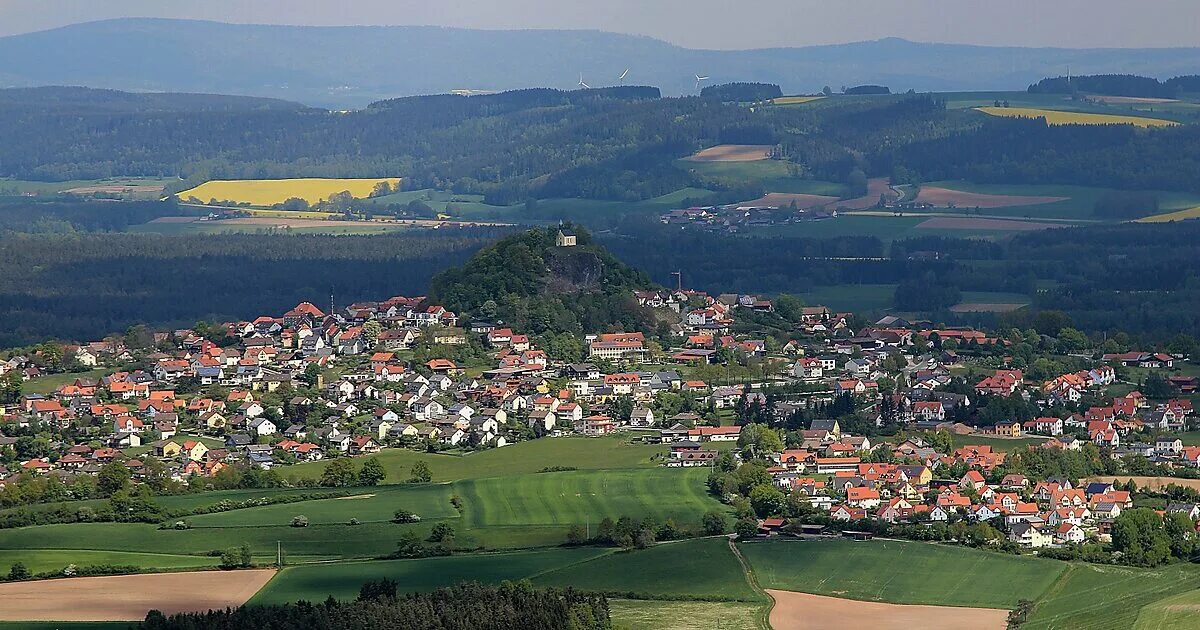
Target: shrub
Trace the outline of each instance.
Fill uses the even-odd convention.
[[[21,562],[16,562],[11,567],[7,579],[12,581],[27,580],[31,578],[32,574],[25,564]]]
[[[392,522],[401,524],[418,522],[422,519],[416,514],[403,509],[399,509],[394,514]]]

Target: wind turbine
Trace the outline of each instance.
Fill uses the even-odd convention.
[[[578,84],[581,88],[586,89],[590,89],[590,86],[584,82],[582,73],[580,73],[579,83]]]
[[[630,68],[626,68],[621,74],[618,79],[618,80],[622,84],[630,72]]]
[[[710,79],[710,77],[706,76],[695,75],[696,83],[696,89],[698,93],[699,93],[702,82]]]

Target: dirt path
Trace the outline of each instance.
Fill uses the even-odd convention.
[[[869,628],[873,630],[910,630],[914,628],[925,630],[955,630],[966,628],[989,630],[1003,630],[1007,625],[1008,610],[918,605],[904,605],[869,602],[787,591],[766,590],[776,603],[770,614],[770,623],[775,630],[800,630],[838,628]]]
[[[740,564],[747,582],[751,589],[763,595],[768,601],[765,607],[759,610],[756,621],[758,626],[767,630],[771,630],[773,625],[772,614],[777,602],[771,592],[762,588],[749,564],[741,554],[733,538],[729,538],[728,543],[731,551]]]
[[[141,621],[148,611],[157,609],[168,615],[181,612],[200,612],[242,605],[261,589],[275,574],[275,569],[232,571],[208,571],[73,578],[16,582],[0,584],[0,621]]]

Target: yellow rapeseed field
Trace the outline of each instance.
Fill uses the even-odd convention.
[[[1190,219],[1200,218],[1200,207],[1194,208],[1145,217],[1137,220],[1137,222],[1146,223],[1158,223]]]
[[[368,197],[377,183],[386,180],[394,187],[400,183],[400,178],[337,179],[315,178],[260,180],[213,180],[177,194],[183,200],[193,197],[205,202],[211,199],[245,202],[257,206],[268,206],[282,202],[289,198],[295,197],[304,199],[310,203],[315,203],[339,192],[348,191],[356,198]]]
[[[785,96],[773,99],[772,103],[776,105],[793,105],[802,104],[822,99],[824,96]]]
[[[976,110],[993,116],[1039,118],[1045,118],[1048,124],[1053,125],[1081,124],[1085,125],[1130,124],[1140,127],[1172,126],[1179,124],[1174,121],[1134,116],[1071,112],[1031,108],[980,107]]]

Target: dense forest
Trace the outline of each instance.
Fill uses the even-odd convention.
[[[1122,74],[1104,74],[1067,77],[1063,76],[1044,79],[1028,87],[1028,93],[1067,94],[1086,93],[1102,95],[1153,98],[1175,98],[1186,92],[1196,92],[1200,86],[1200,76],[1180,76],[1163,81],[1150,77]]]
[[[356,601],[342,602],[330,598],[320,603],[302,602],[280,606],[245,606],[230,610],[178,614],[167,617],[157,611],[151,611],[140,627],[146,630],[221,630],[243,628],[267,630],[347,630],[361,628],[402,628],[416,630],[505,630],[516,628],[531,630],[607,630],[612,627],[607,600],[602,596],[592,596],[569,589],[535,589],[526,582],[489,586],[476,583],[467,583],[426,593],[398,594],[396,581],[385,579],[364,584]]]
[[[60,198],[0,197],[0,232],[45,233],[100,232],[121,231],[131,226],[143,224],[163,216],[188,216],[205,214],[204,210],[182,206],[173,202],[141,201],[119,202],[104,200],[82,201],[76,197],[64,195]]]
[[[672,229],[653,220],[630,217],[595,238],[576,226],[581,244],[575,248],[554,248],[554,227],[522,233],[496,242],[509,230],[478,228],[372,236],[295,235],[278,233],[178,236],[98,232],[157,213],[154,204],[95,202],[76,204],[53,202],[51,219],[39,214],[25,225],[0,211],[0,225],[12,230],[0,236],[0,346],[26,345],[50,338],[83,341],[126,330],[131,325],[171,326],[280,313],[303,300],[325,303],[331,290],[339,303],[429,292],[453,310],[503,320],[534,334],[624,329],[656,333],[658,325],[627,298],[632,288],[674,284],[673,272],[682,270],[684,286],[714,293],[804,293],[824,287],[899,284],[892,307],[926,313],[948,323],[995,325],[999,318],[989,314],[957,314],[945,310],[967,291],[1011,292],[1031,296],[1032,310],[1065,311],[1080,329],[1090,332],[1125,332],[1154,341],[1200,330],[1200,221],[1153,224],[1126,223],[1030,232],[995,241],[941,237],[908,238],[888,244],[875,237],[749,237]]]
[[[656,88],[628,87],[569,91],[538,89],[474,96],[443,95],[383,100],[361,111],[343,112],[268,106],[244,108],[196,106],[196,111],[178,111],[169,106],[128,105],[109,94],[90,110],[80,100],[46,95],[48,107],[37,107],[37,95],[0,97],[0,176],[54,180],[136,175],[185,177],[178,190],[205,179],[317,176],[337,177],[402,176],[409,188],[429,188],[484,195],[487,203],[512,204],[533,198],[576,197],[632,201],[661,195],[692,185],[720,191],[726,186],[677,167],[674,160],[714,144],[778,144],[800,174],[848,184],[867,176],[891,176],[901,183],[963,177],[983,182],[1093,184],[1135,189],[1200,190],[1200,126],[1142,130],[1127,126],[1047,126],[1043,121],[1003,119],[968,110],[949,110],[931,95],[835,96],[805,107],[752,107],[704,97],[660,98]],[[765,95],[774,86],[734,85],[720,90]]]
[[[1000,320],[991,314],[961,314],[945,311],[966,291],[1012,292],[1031,296],[1033,304],[1027,311],[1054,310],[1067,312],[1078,328],[1091,332],[1124,332],[1154,341],[1200,330],[1200,245],[1200,221],[1153,224],[1129,223],[1027,232],[999,241],[937,237],[902,239],[886,245],[874,237],[846,237],[827,239],[776,237],[735,237],[710,233],[670,231],[667,227],[629,221],[619,232],[605,233],[603,243],[624,261],[650,274],[657,282],[670,283],[672,271],[683,270],[686,286],[712,292],[802,293],[826,286],[900,284],[893,306],[900,310],[922,312],[948,323],[995,325]],[[912,254],[937,252],[937,260]]]
[[[425,292],[432,274],[462,261],[502,232],[485,228],[372,236],[348,236],[265,234],[174,236],[130,234],[10,234],[0,240],[0,346],[22,345],[51,337],[79,341],[99,338],[140,323],[156,326],[189,325],[200,319],[223,321],[281,314],[302,300],[326,304],[332,291],[338,304]]]

